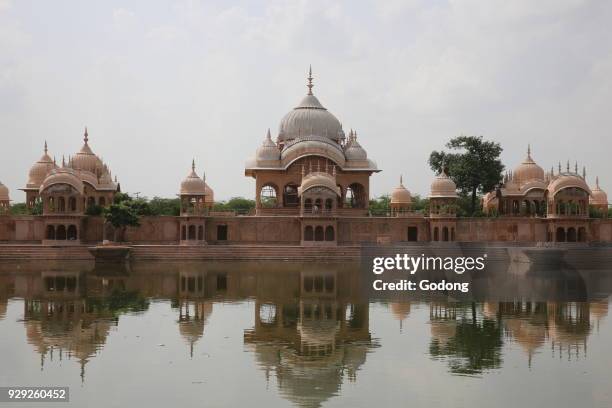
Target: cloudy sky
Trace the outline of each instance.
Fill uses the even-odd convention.
[[[173,196],[195,157],[199,172],[204,169],[218,199],[254,195],[254,180],[244,177],[244,165],[271,128],[275,138],[281,117],[298,103],[304,94],[308,64],[313,64],[316,96],[349,129],[356,128],[369,155],[384,171],[372,177],[373,195],[388,193],[398,182],[400,173],[411,192],[426,194],[432,175],[426,161],[430,152],[458,134],[479,135],[502,143],[504,164],[511,169],[524,158],[527,144],[531,142],[534,159],[545,169],[569,159],[586,165],[590,183],[599,174],[602,187],[612,193],[612,103],[612,2],[579,0],[447,1],[392,0],[365,2],[294,1],[250,2],[149,1],[113,2],[0,0],[0,180],[9,187],[15,202],[25,198],[17,189],[25,185],[28,168],[41,156],[44,140],[57,160],[80,149],[84,125],[89,127],[90,144],[119,177],[124,191],[150,196]]]

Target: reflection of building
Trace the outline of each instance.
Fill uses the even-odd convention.
[[[202,272],[192,271],[179,271],[178,296],[177,305],[179,312],[178,324],[180,334],[190,346],[190,355],[193,357],[194,344],[203,336],[205,325],[213,310],[213,303],[209,300],[205,300],[206,292],[206,274]]]
[[[274,299],[265,297],[256,299],[254,328],[245,332],[245,344],[254,351],[258,362],[268,378],[271,374],[275,374],[279,391],[284,397],[300,406],[317,407],[332,396],[337,394],[344,379],[355,382],[358,369],[365,361],[368,350],[371,346],[369,328],[369,310],[367,301],[353,303],[356,299],[350,291],[350,283],[345,275],[334,272],[326,273],[303,271],[300,275],[297,299],[290,296]]]

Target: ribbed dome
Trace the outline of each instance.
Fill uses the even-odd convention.
[[[560,191],[567,188],[578,188],[586,191],[590,196],[591,192],[589,187],[583,178],[576,174],[561,174],[552,180],[549,184],[547,188],[550,197],[553,197]]]
[[[606,192],[600,188],[599,184],[599,180],[597,176],[596,180],[596,184],[595,188],[593,188],[591,192],[592,192],[590,199],[590,204],[595,205],[608,205],[608,200]]]
[[[192,170],[185,179],[181,182],[180,191],[180,195],[206,195],[206,184],[204,180],[198,176],[195,170],[195,161],[192,161]]]
[[[457,198],[456,188],[456,184],[448,176],[444,170],[443,170],[441,174],[437,176],[431,184],[430,197],[440,197]]]
[[[79,194],[83,194],[84,185],[83,184],[79,177],[77,177],[75,170],[67,167],[64,167],[52,170],[42,183],[39,190],[41,192],[54,185],[64,184],[72,186]]]
[[[257,161],[274,161],[280,159],[280,152],[276,144],[272,141],[270,131],[269,129],[266,136],[261,146],[257,149],[256,156]]]
[[[280,123],[279,130],[279,140],[284,141],[294,139],[303,136],[308,136],[312,135],[328,137],[333,140],[338,141],[344,139],[344,135],[341,124],[337,118],[326,109],[312,93],[312,77],[310,72],[309,81],[309,92],[301,101],[298,106],[284,116]]]
[[[337,185],[336,182],[335,176],[325,172],[316,171],[308,174],[303,177],[300,187],[298,189],[298,195],[302,196],[301,195],[311,188],[316,187],[323,187],[333,191],[336,195],[341,196],[340,189]]]
[[[391,204],[411,204],[411,195],[409,191],[404,187],[402,177],[400,177],[400,185],[393,190],[391,197]]]
[[[367,160],[367,154],[365,150],[357,141],[357,136],[356,132],[351,131],[349,134],[349,141],[345,149],[345,156],[347,160],[351,160],[355,161],[360,160]]]
[[[102,161],[99,157],[95,155],[88,144],[88,135],[87,128],[85,128],[84,139],[84,144],[80,150],[71,158],[70,163],[71,167],[75,169],[88,171],[97,175],[101,174],[104,169],[104,165]]]
[[[10,200],[9,195],[9,190],[1,181],[0,184],[0,201],[8,201]]]
[[[514,169],[513,174],[513,181],[519,185],[519,186],[524,183],[530,180],[545,180],[544,170],[540,166],[535,163],[531,157],[530,147],[528,147],[527,156],[525,160],[518,166]]]
[[[207,183],[206,186],[206,193],[205,200],[204,198],[205,203],[213,203],[214,205],[214,191]]]
[[[27,184],[26,188],[39,188],[49,172],[56,167],[53,162],[52,158],[48,155],[47,144],[45,141],[44,153],[40,159],[35,163],[32,166],[29,171]]]

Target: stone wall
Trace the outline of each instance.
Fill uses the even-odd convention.
[[[555,220],[528,218],[480,218],[432,219],[417,217],[339,217],[337,221],[336,235],[338,244],[405,242],[409,240],[408,233],[409,227],[417,228],[417,240],[422,242],[432,240],[431,226],[442,223],[455,226],[455,240],[462,242],[483,242],[487,241],[504,242],[516,241],[523,242],[543,242],[547,240],[547,228],[551,227],[578,224],[587,226],[587,240],[599,242],[612,242],[612,219],[570,220],[571,219]],[[301,238],[301,222],[299,217],[291,216],[215,216],[206,219],[205,230],[206,241],[211,244],[261,244],[280,243],[290,245],[299,245]],[[144,244],[173,244],[179,242],[179,217],[161,216],[159,217],[142,217],[140,226],[127,228],[124,239],[130,242]],[[40,242],[44,237],[44,216],[0,216],[0,242]],[[86,243],[100,242],[103,238],[103,219],[99,217],[83,217],[81,233],[81,240]],[[112,230],[107,229],[107,239],[113,239]],[[226,240],[221,240],[221,235],[226,234]]]

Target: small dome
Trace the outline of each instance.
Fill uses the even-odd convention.
[[[391,197],[391,204],[411,204],[411,195],[409,191],[404,187],[403,183],[403,179],[404,178],[400,177],[400,185],[393,190]]]
[[[79,177],[77,177],[75,170],[68,167],[63,167],[52,170],[42,183],[39,190],[41,193],[45,190],[52,186],[57,185],[63,184],[68,185],[74,188],[79,194],[83,194],[84,185],[83,184]]]
[[[430,194],[430,198],[434,198],[436,197],[443,198],[445,197],[450,198],[457,198],[456,188],[456,184],[448,176],[443,169],[442,173],[435,178],[431,185]]]
[[[549,184],[547,188],[550,197],[554,197],[557,193],[564,189],[569,188],[577,188],[581,189],[585,191],[591,196],[591,191],[589,187],[583,178],[576,174],[569,173],[565,173],[558,176],[553,179]]]
[[[607,193],[599,187],[599,179],[597,176],[596,180],[596,184],[595,188],[592,189],[592,194],[590,198],[590,204],[595,205],[608,205],[608,202]]]
[[[214,191],[207,183],[206,185],[206,190],[205,188],[206,193],[204,201],[206,203],[210,203],[214,204]]]
[[[311,135],[327,137],[335,141],[344,140],[344,133],[340,121],[324,107],[312,93],[312,76],[310,71],[309,78],[308,93],[302,100],[298,106],[284,116],[279,127],[279,140],[284,141]]]
[[[275,161],[280,159],[280,152],[276,144],[272,141],[271,136],[269,128],[267,134],[262,144],[257,150],[256,155],[256,161]]]
[[[192,170],[185,179],[181,182],[180,191],[180,195],[206,195],[206,184],[204,180],[198,176],[195,170],[195,161],[192,161]]]
[[[519,186],[528,181],[533,180],[545,180],[544,170],[540,166],[535,163],[531,157],[531,153],[530,146],[528,146],[527,155],[526,159],[518,166],[514,169],[513,174],[513,179]]]
[[[85,128],[84,139],[84,144],[80,150],[71,158],[70,163],[71,167],[75,169],[80,170],[88,171],[92,173],[97,175],[103,172],[104,168],[104,165],[102,161],[99,157],[95,155],[88,144],[88,133],[87,128]]]
[[[365,150],[357,141],[357,133],[351,130],[349,134],[349,142],[348,142],[344,152],[347,160],[351,160],[355,161],[360,160],[367,160],[367,154]]]
[[[298,189],[298,195],[302,196],[301,195],[310,189],[316,187],[323,187],[333,191],[336,195],[341,196],[340,188],[337,186],[336,181],[335,175],[330,174],[326,172],[317,171],[308,174],[302,177],[302,181],[300,186]]]
[[[10,201],[9,194],[9,190],[1,181],[0,183],[0,201]]]
[[[45,141],[44,150],[44,154],[37,162],[33,164],[29,171],[27,185],[28,188],[39,188],[42,183],[50,171],[56,167],[53,162],[52,158],[48,155],[47,144]]]

